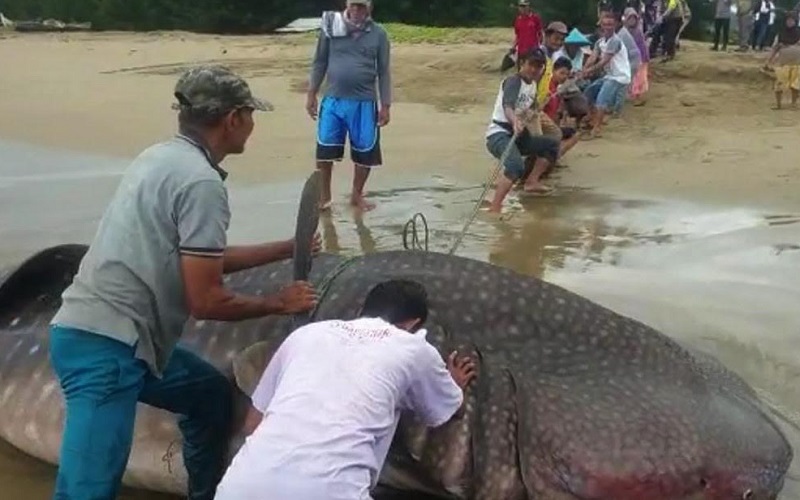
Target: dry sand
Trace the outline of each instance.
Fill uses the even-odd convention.
[[[308,35],[277,37],[219,37],[179,33],[105,34],[5,34],[0,42],[0,60],[5,61],[0,80],[0,137],[97,153],[132,156],[152,142],[168,136],[174,129],[171,89],[177,75],[188,63],[211,60],[225,62],[248,76],[255,91],[271,100],[278,108],[273,114],[260,116],[246,155],[227,160],[237,180],[282,180],[302,177],[313,165],[314,126],[303,110],[303,90],[314,40]],[[566,160],[571,167],[558,179],[561,185],[588,187],[612,194],[664,197],[791,210],[799,206],[800,168],[796,159],[800,112],[770,110],[773,98],[769,79],[758,71],[764,56],[712,53],[706,45],[688,43],[675,63],[653,66],[653,87],[648,104],[638,108],[629,107],[622,118],[612,122],[603,139],[581,143]],[[437,173],[480,182],[494,165],[484,148],[483,135],[500,77],[495,69],[508,42],[499,36],[495,43],[467,43],[449,46],[394,44],[393,63],[397,103],[393,109],[393,121],[384,133],[386,169],[377,175]]]

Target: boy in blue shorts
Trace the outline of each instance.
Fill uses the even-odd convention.
[[[348,0],[345,12],[324,12],[322,18],[322,24],[312,67],[306,109],[311,117],[318,120],[316,157],[317,167],[323,174],[323,186],[320,204],[322,210],[329,209],[331,202],[332,162],[343,160],[345,140],[349,137],[351,158],[355,165],[351,205],[364,211],[373,210],[374,204],[365,201],[363,191],[371,169],[382,164],[379,128],[389,124],[391,102],[390,45],[386,31],[371,19],[371,2],[367,0]],[[326,75],[327,84],[322,101],[318,105],[317,94]],[[376,93],[376,78],[378,82],[379,97]]]

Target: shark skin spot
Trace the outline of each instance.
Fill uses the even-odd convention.
[[[34,442],[40,442],[40,435],[38,427],[34,421],[31,421],[26,424],[24,428],[24,432],[27,438]]]
[[[17,383],[11,383],[3,389],[2,396],[0,396],[0,406],[4,406],[6,403],[13,395],[16,391],[17,387]]]

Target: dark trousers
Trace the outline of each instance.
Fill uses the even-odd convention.
[[[719,49],[720,41],[722,42],[722,49],[726,50],[729,41],[730,23],[730,18],[724,19],[717,18],[714,22],[714,50]]]
[[[676,39],[682,23],[682,19],[678,18],[672,18],[664,20],[664,53],[667,57],[674,58],[676,51]]]
[[[751,38],[751,46],[753,50],[757,49],[763,49],[767,40],[769,29],[769,22],[768,15],[761,15],[759,20],[757,20],[754,26],[753,35]]]
[[[660,48],[663,40],[664,30],[664,22],[653,26],[651,33],[651,40],[649,50],[651,57],[655,57],[657,55]]]

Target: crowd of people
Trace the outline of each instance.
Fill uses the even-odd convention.
[[[516,73],[504,79],[498,92],[486,134],[486,146],[491,155],[502,162],[502,170],[488,211],[500,212],[507,194],[517,185],[521,196],[549,195],[554,189],[541,180],[555,168],[563,165],[562,158],[582,139],[591,140],[602,136],[602,130],[608,119],[620,114],[626,102],[641,105],[649,89],[649,70],[651,59],[661,54],[663,64],[674,59],[681,35],[693,16],[686,0],[628,0],[621,13],[615,10],[610,0],[599,0],[597,9],[598,19],[596,33],[585,34],[575,27],[571,30],[561,21],[551,21],[546,26],[527,0],[519,0],[514,27],[515,38],[506,60],[516,57]],[[786,13],[784,26],[774,33],[771,27],[775,24],[776,10],[771,0],[761,0],[737,7],[747,9],[736,13],[755,18],[755,30],[740,32],[755,50],[771,44],[774,48],[766,65],[775,66],[776,109],[781,109],[783,92],[791,90],[792,106],[796,105],[800,83],[800,55],[795,53],[800,35],[795,11]],[[732,0],[714,0],[715,18],[714,50],[727,49]]]

